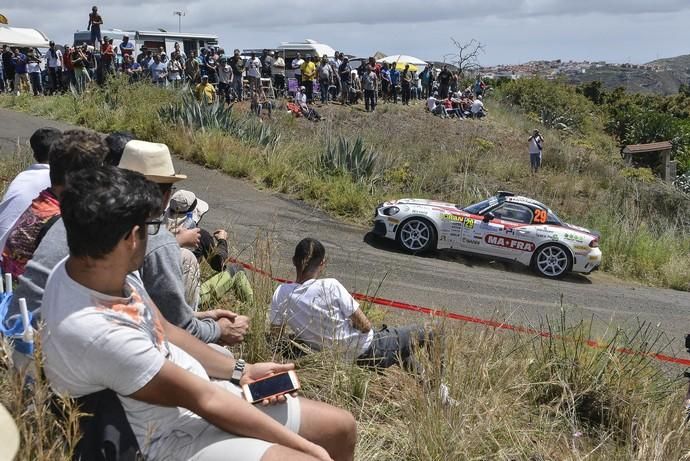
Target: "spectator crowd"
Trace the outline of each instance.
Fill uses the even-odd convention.
[[[275,106],[274,98],[291,97],[294,113],[316,120],[320,117],[311,104],[317,102],[323,105],[336,101],[346,105],[363,104],[366,112],[375,111],[379,103],[408,104],[425,101],[423,106],[431,113],[440,117],[479,118],[488,115],[481,98],[488,89],[479,76],[475,84],[462,89],[463,75],[445,65],[440,68],[429,63],[421,71],[408,63],[376,61],[373,57],[352,61],[342,52],[336,51],[333,56],[302,55],[298,52],[294,59],[288,59],[279,51],[265,49],[262,53],[250,52],[243,54],[237,48],[230,55],[220,46],[210,46],[186,52],[177,41],[171,50],[141,46],[136,50],[131,38],[125,34],[118,45],[114,46],[114,38],[100,33],[104,20],[95,5],[87,17],[90,42],[60,46],[51,41],[43,56],[35,49],[19,49],[3,45],[0,63],[0,91],[16,94],[51,95],[72,89],[81,94],[92,81],[101,84],[114,75],[124,75],[132,81],[147,81],[154,85],[174,88],[189,85],[199,100],[210,103],[220,101],[229,104],[236,101],[249,100],[254,113],[271,112]]]
[[[94,132],[41,128],[29,140],[36,161],[12,180],[0,205],[0,267],[11,279],[13,294],[5,322],[19,313],[22,298],[33,312],[31,327],[41,336],[43,371],[55,393],[75,399],[85,413],[96,413],[96,418],[81,419],[82,439],[74,456],[95,460],[106,446],[124,459],[137,452],[152,460],[222,460],[230,453],[242,460],[353,460],[357,434],[355,421],[349,411],[294,395],[272,397],[255,406],[244,400],[242,385],[295,368],[292,363],[247,363],[226,348],[242,344],[253,321],[271,324],[271,341],[287,360],[292,356],[281,344],[303,343],[302,352],[326,350],[364,367],[383,368],[400,365],[419,380],[421,393],[432,391],[444,405],[455,405],[444,382],[432,382],[416,358],[416,349],[432,354],[430,345],[441,337],[422,325],[375,328],[345,287],[335,279],[320,277],[327,261],[324,247],[317,239],[305,238],[296,245],[293,261],[297,278],[276,288],[267,318],[251,318],[217,306],[229,295],[244,307],[254,304],[253,286],[241,267],[229,262],[228,232],[223,229],[207,230],[202,223],[211,206],[192,191],[175,187],[188,177],[176,171],[167,145],[135,140],[130,133],[116,132],[104,138]],[[199,269],[207,262],[211,273]]]

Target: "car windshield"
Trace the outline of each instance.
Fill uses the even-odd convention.
[[[464,212],[465,211],[472,214],[478,214],[482,211],[498,203],[497,199],[494,197],[491,198],[487,199],[472,205],[462,208]]]

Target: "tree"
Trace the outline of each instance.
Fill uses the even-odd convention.
[[[484,53],[484,45],[476,39],[472,39],[468,42],[463,44],[451,37],[451,40],[458,51],[445,55],[460,71],[461,75],[466,76],[465,73],[477,71],[480,67],[478,58],[480,54]]]

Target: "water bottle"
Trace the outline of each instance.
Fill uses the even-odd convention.
[[[182,227],[186,229],[191,229],[196,228],[196,223],[193,217],[193,211],[192,213],[191,211],[186,213],[186,215],[185,219],[182,224]]]
[[[31,385],[35,380],[34,351],[34,330],[31,324],[27,303],[25,298],[19,298],[19,306],[23,331],[21,334],[11,337],[12,346],[13,346],[12,358],[13,364],[16,370],[25,375],[26,384]]]

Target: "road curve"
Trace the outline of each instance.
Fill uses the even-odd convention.
[[[493,317],[515,324],[526,324],[537,327],[544,317],[557,318],[562,306],[567,309],[571,318],[594,318],[601,329],[610,323],[634,329],[641,322],[651,322],[673,339],[672,352],[682,352],[682,336],[690,330],[690,294],[671,290],[652,288],[618,280],[605,274],[596,273],[591,276],[571,276],[562,281],[552,281],[537,277],[525,269],[515,265],[493,262],[452,253],[441,253],[426,257],[414,257],[397,251],[394,245],[372,239],[367,235],[368,229],[343,223],[306,204],[289,199],[281,195],[259,190],[250,182],[231,178],[219,172],[183,161],[175,161],[179,170],[190,178],[178,184],[178,188],[190,189],[211,205],[201,224],[209,230],[222,227],[227,228],[234,239],[233,245],[241,259],[253,259],[253,244],[258,237],[268,238],[272,253],[271,264],[274,274],[285,277],[293,277],[290,260],[293,247],[302,237],[311,236],[321,239],[327,247],[328,259],[327,273],[339,279],[351,289],[409,303],[487,318]],[[65,124],[0,109],[0,151],[5,155],[16,148],[17,141],[24,143],[34,130],[45,125],[67,128]]]

